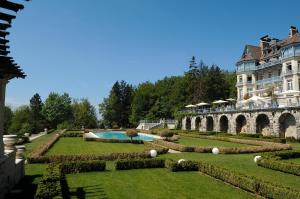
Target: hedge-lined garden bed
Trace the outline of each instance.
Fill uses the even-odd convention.
[[[63,198],[64,192],[66,192],[66,187],[65,174],[66,174],[95,171],[105,171],[106,165],[106,163],[102,161],[92,161],[86,162],[69,162],[57,164],[49,164],[45,172],[38,185],[35,197],[37,199]]]
[[[292,149],[292,147],[288,144],[276,143],[263,141],[253,140],[238,139],[226,137],[208,136],[189,134],[180,134],[183,136],[191,137],[197,139],[206,139],[222,141],[237,143],[242,144],[252,145],[254,146],[236,147],[218,147],[220,152],[220,153],[227,154],[238,154],[249,153],[268,152],[286,150]],[[190,152],[209,153],[211,152],[213,147],[201,146],[188,146],[160,140],[155,140],[154,143],[175,150],[183,152]]]
[[[164,168],[165,166],[165,160],[163,159],[142,159],[138,160],[119,160],[115,162],[115,169],[118,170],[125,170],[136,169],[153,168]]]
[[[295,175],[300,176],[300,164],[295,163],[291,162],[283,161],[281,160],[286,160],[296,158],[300,158],[300,152],[294,151],[290,151],[288,152],[279,152],[270,154],[266,154],[261,158],[257,161],[257,165],[260,166],[271,169]]]
[[[264,181],[255,177],[242,174],[216,166],[210,164],[205,162],[199,161],[188,161],[179,163],[172,160],[166,160],[166,166],[172,171],[193,171],[197,170],[208,175],[233,185],[242,189],[262,196],[267,198],[280,199],[293,199],[300,198],[300,194],[299,190],[292,189],[287,187],[284,187],[278,184],[274,184],[269,182]]]

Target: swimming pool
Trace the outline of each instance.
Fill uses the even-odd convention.
[[[111,139],[126,140],[130,140],[130,137],[126,135],[126,132],[122,131],[107,131],[103,132],[98,132],[94,133],[98,138],[107,139]],[[138,133],[138,136],[134,137],[133,136],[133,140],[153,141],[157,139],[160,139],[160,137],[155,135],[151,135],[142,133]]]

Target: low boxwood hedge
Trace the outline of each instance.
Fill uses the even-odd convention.
[[[63,175],[61,171],[61,165],[57,164],[50,164],[46,169],[46,171],[42,177],[38,185],[35,197],[37,199],[50,199],[55,197],[58,198],[62,198],[62,193],[61,182],[63,179]]]
[[[130,153],[113,153],[109,154],[91,155],[86,154],[84,155],[56,155],[48,156],[28,157],[27,159],[28,163],[34,164],[35,163],[50,163],[55,162],[74,161],[79,161],[98,160],[102,160],[111,161],[119,159],[133,159],[146,158],[150,158],[150,153],[148,152],[134,152]]]
[[[35,198],[38,199],[48,199],[57,198],[55,199],[63,198],[65,191],[62,187],[64,187],[66,183],[65,174],[77,173],[81,172],[100,171],[104,171],[107,164],[103,161],[78,161],[76,162],[53,163],[52,163],[48,165],[45,172],[40,181],[38,184],[36,193]]]
[[[165,163],[166,167],[167,168],[171,170],[172,172],[183,171],[197,171],[199,170],[198,165],[196,162],[192,161],[183,161],[179,163],[171,159],[167,159]]]
[[[283,161],[280,160],[284,160],[296,158],[300,158],[300,152],[296,151],[285,151],[283,152],[279,152],[268,154],[264,154],[262,158],[257,161],[257,165],[260,166],[271,169],[295,175],[300,176],[300,164],[295,163],[291,162]]]
[[[201,161],[185,161],[185,167],[179,165],[184,165],[184,161],[179,164],[176,162],[167,160],[166,165],[171,169],[169,170],[173,171],[196,170],[197,167],[199,171],[217,179],[219,179],[242,189],[253,193],[258,194],[266,198],[281,199],[293,199],[300,198],[300,194],[299,190],[292,189],[287,187],[284,187],[278,184],[274,184],[269,182],[267,182],[255,177],[242,174],[216,166],[212,165],[212,164]]]
[[[135,169],[152,168],[164,168],[165,166],[165,160],[163,159],[141,159],[137,160],[119,160],[115,162],[115,169],[118,170],[124,170]]]
[[[96,138],[84,137],[84,140],[87,141],[95,141],[99,142],[114,143],[128,143],[139,144],[143,144],[143,141],[141,140],[132,140],[132,141],[128,139],[110,139]]]

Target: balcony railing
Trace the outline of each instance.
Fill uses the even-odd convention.
[[[299,69],[298,71],[296,70],[287,70],[282,72],[282,76],[287,76],[295,74],[299,74],[300,73]]]
[[[278,60],[269,61],[269,62],[256,66],[256,70],[261,69],[262,69],[273,66],[274,65],[281,64],[281,60],[278,59]]]
[[[256,84],[264,84],[278,82],[282,80],[281,77],[282,76],[275,76],[273,77],[260,80],[258,80],[257,79]]]

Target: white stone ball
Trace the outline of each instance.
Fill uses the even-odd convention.
[[[178,159],[178,164],[180,164],[182,162],[187,161],[184,159],[180,159],[179,161]]]
[[[215,148],[212,149],[212,153],[216,155],[217,154],[219,154],[219,149],[215,147]]]
[[[255,156],[254,159],[255,164],[258,160],[262,158],[262,156]]]
[[[155,150],[150,150],[150,156],[154,158],[157,156],[157,151]]]

